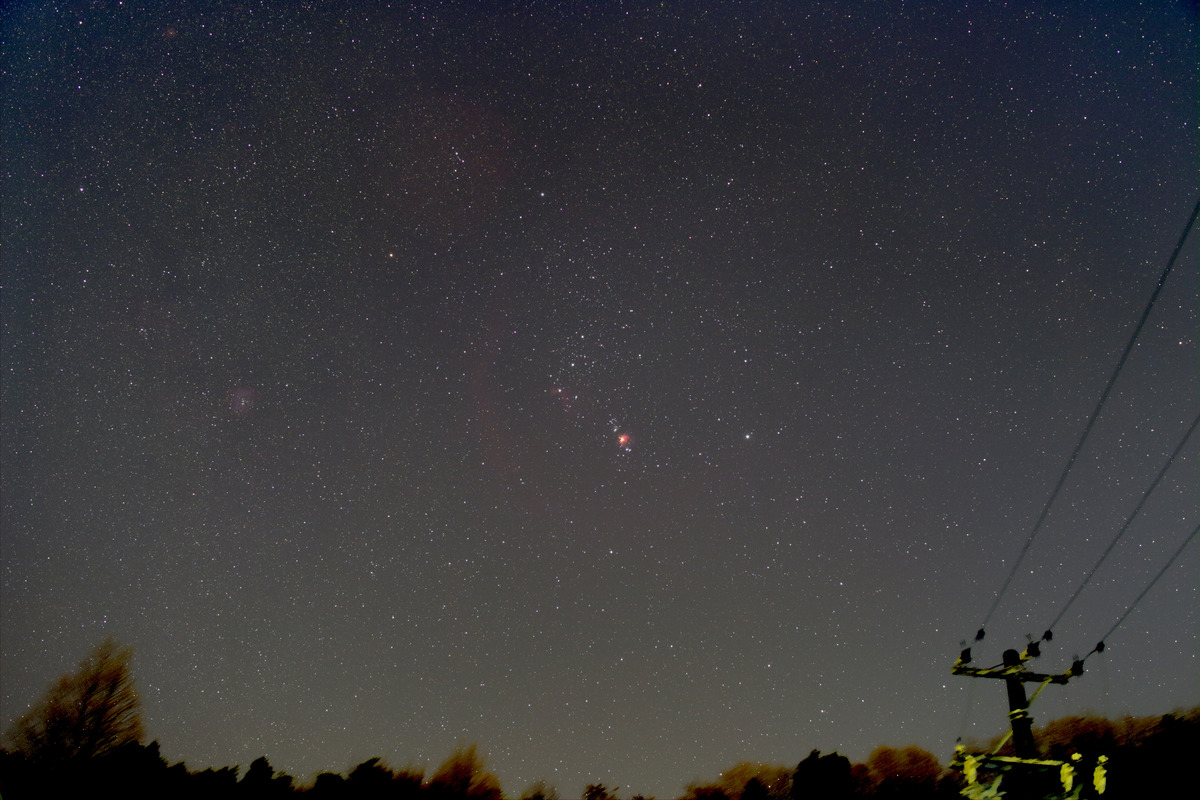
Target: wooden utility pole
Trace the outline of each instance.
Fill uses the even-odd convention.
[[[1009,705],[1009,715],[1015,753],[1019,758],[1037,758],[1039,754],[1032,733],[1032,720],[1028,712],[1028,703],[1024,687],[1025,674],[1019,673],[1005,675],[1005,680]],[[1003,652],[1003,666],[1008,667],[1021,667],[1020,653],[1013,648]]]
[[[1037,747],[1032,735],[1032,720],[1029,715],[1024,683],[1033,682],[1043,684],[1064,684],[1083,673],[1082,661],[1076,661],[1067,672],[1059,674],[1037,673],[1024,669],[1023,663],[1038,655],[1037,643],[1032,643],[1024,653],[1011,648],[1004,652],[1002,666],[993,668],[978,668],[966,666],[970,658],[969,649],[964,651],[952,668],[952,673],[958,675],[1003,679],[1006,684],[1009,706],[1009,712],[1014,748],[1019,758],[1037,758]]]
[[[952,668],[953,674],[971,677],[983,677],[1005,680],[1014,756],[999,756],[995,754],[1005,742],[991,755],[970,755],[961,750],[956,754],[955,763],[963,769],[969,783],[963,794],[973,798],[1011,797],[1015,800],[1040,800],[1044,798],[1078,798],[1081,787],[1074,779],[1075,764],[1040,758],[1032,732],[1032,719],[1027,711],[1031,698],[1027,698],[1024,683],[1041,683],[1038,692],[1050,684],[1064,684],[1083,673],[1082,661],[1076,660],[1069,671],[1059,674],[1036,673],[1024,668],[1024,663],[1039,654],[1038,643],[1033,641],[1023,653],[1013,649],[1004,651],[1002,665],[990,668],[969,667],[971,649],[965,649]],[[978,770],[999,774],[990,785],[976,783]],[[999,789],[1001,780],[1004,775],[1012,775],[1003,793]],[[1062,785],[1063,792],[1055,791],[1057,785]]]

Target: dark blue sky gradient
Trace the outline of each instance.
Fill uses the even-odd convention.
[[[1195,3],[159,3],[109,2],[3,5],[2,722],[6,725],[105,634],[132,645],[150,735],[190,767],[248,765],[258,755],[304,780],[379,755],[393,765],[434,766],[460,742],[476,742],[512,796],[540,776],[571,798],[591,781],[667,798],[743,759],[793,765],[815,748],[863,760],[877,744],[921,744],[946,761],[958,735],[989,737],[1007,724],[1001,687],[948,674],[961,640],[973,635],[1035,522],[1197,201]],[[982,665],[1044,630],[1117,531],[1197,413],[1197,244],[1190,238],[1073,472],[976,652]],[[1043,692],[1033,716],[1157,714],[1196,704],[1199,548],[1193,545],[1072,684]],[[1197,523],[1197,445],[1192,441],[1064,621],[1037,669],[1058,672],[1096,643]]]

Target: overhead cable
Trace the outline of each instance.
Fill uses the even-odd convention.
[[[1155,288],[1120,358],[1084,428],[1083,432],[1045,504],[1037,520],[991,605],[976,636],[977,641],[983,638],[986,627],[1008,589],[1014,577],[1046,519],[1099,415],[1134,345],[1150,314],[1159,295],[1200,212],[1200,201],[1198,201],[1190,216],[1166,266],[1159,277]]]
[[[1163,576],[1188,545],[1200,532],[1200,525],[1196,526],[1159,572],[1142,591],[1121,616],[1105,634],[1094,648],[1086,655],[1085,659],[1095,653],[1105,650],[1105,641],[1123,622],[1140,602]]]
[[[1198,414],[1185,434],[1125,522],[1059,613],[1047,628],[1042,638],[1048,640],[1052,639],[1052,631],[1088,584],[1098,569],[1111,553],[1118,542],[1123,536],[1142,509],[1149,496],[1153,492],[1200,423],[1200,415]]]

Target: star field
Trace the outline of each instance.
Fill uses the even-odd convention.
[[[1006,725],[1003,696],[948,672],[963,639],[972,637],[1063,468],[1196,202],[1196,7],[1188,3],[297,3],[6,3],[3,12],[3,349],[2,722],[7,725],[106,634],[132,646],[149,736],[191,767],[246,765],[259,756],[303,780],[372,758],[431,768],[461,742],[477,742],[510,796],[542,777],[569,798],[592,782],[665,798],[744,759],[793,766],[814,748],[862,760],[878,744],[919,744],[947,761],[957,735],[988,737]],[[1041,632],[1103,550],[1197,414],[1197,247],[1192,233],[1050,517],[978,648],[981,663]],[[1154,714],[1196,705],[1198,548],[1193,544],[1071,686],[1045,692],[1032,716]],[[1096,643],[1197,523],[1196,443],[1190,441],[1106,565],[1058,627],[1038,669],[1059,672]]]

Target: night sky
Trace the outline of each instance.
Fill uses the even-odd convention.
[[[949,675],[961,642],[974,636],[1041,512],[1196,205],[1197,14],[1194,2],[830,2],[722,3],[12,2],[3,4],[2,715],[5,726],[107,634],[131,646],[149,734],[190,767],[245,765],[260,755],[302,780],[379,756],[395,766],[435,767],[459,743],[475,742],[512,796],[540,777],[571,798],[590,782],[668,798],[744,759],[793,766],[814,748],[863,761],[876,745],[922,745],[946,762],[958,736],[990,737],[1007,726],[1002,685]],[[1198,413],[1197,233],[1185,245],[1064,487],[974,652],[983,667],[1046,628],[1122,525]],[[1071,684],[1046,690],[1031,711],[1037,722],[1076,712],[1151,715],[1199,704],[1200,547],[1194,542]],[[1198,524],[1198,441],[1189,442],[1033,666],[1057,673],[1092,648]]]

